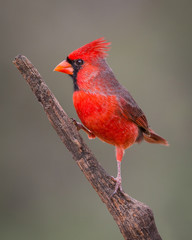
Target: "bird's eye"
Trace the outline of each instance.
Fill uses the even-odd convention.
[[[75,64],[79,66],[83,64],[84,63],[82,59],[77,59],[75,62]]]

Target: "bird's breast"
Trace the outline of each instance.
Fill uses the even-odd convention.
[[[81,91],[76,91],[73,95],[73,100],[75,108],[80,119],[84,125],[98,137],[102,140],[111,144],[116,145],[120,145],[126,148],[133,144],[136,140],[138,135],[138,127],[130,120],[124,118],[121,114],[121,110],[115,95],[105,95],[92,93]]]

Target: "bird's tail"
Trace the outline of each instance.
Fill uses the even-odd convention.
[[[159,144],[160,144],[164,145],[169,146],[169,145],[168,141],[158,135],[151,129],[149,129],[149,133],[151,134],[146,135],[148,134],[143,133],[144,139],[146,141],[150,143]]]

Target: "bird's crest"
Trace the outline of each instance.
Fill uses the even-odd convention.
[[[74,59],[81,58],[85,60],[88,59],[103,58],[107,56],[107,54],[106,52],[111,48],[109,47],[111,43],[110,42],[106,42],[106,41],[103,37],[89,43],[70,53],[68,57],[72,60]]]

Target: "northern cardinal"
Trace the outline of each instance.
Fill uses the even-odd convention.
[[[114,195],[119,188],[122,192],[121,177],[121,161],[125,150],[135,143],[140,143],[143,139],[148,142],[157,144],[168,145],[167,141],[158,135],[151,129],[150,129],[145,115],[130,94],[117,80],[114,75],[112,70],[108,65],[106,61],[107,52],[111,43],[106,42],[104,38],[100,38],[83,46],[69,54],[66,59],[56,66],[54,70],[68,74],[72,77],[74,86],[73,101],[76,111],[83,125],[77,124],[79,129],[82,128],[87,132],[90,138],[94,138],[95,136],[108,143],[114,145],[116,149],[117,173],[115,189],[113,193]]]

